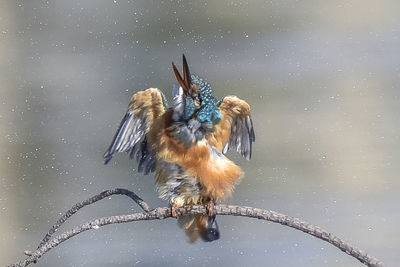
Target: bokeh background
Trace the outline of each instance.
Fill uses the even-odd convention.
[[[159,87],[170,98],[171,85],[176,83],[171,67],[171,60],[181,65],[181,54],[186,53],[192,72],[209,79],[218,98],[230,94],[238,95],[251,103],[257,138],[252,160],[247,162],[233,152],[229,154],[247,173],[228,203],[266,208],[301,218],[325,228],[382,260],[389,266],[396,266],[400,260],[399,195],[400,145],[400,26],[400,1],[198,1],[96,0],[76,1],[1,0],[0,8],[0,266],[23,259],[23,250],[32,250],[57,218],[75,203],[106,189],[120,187],[134,190],[154,207],[167,205],[155,194],[153,177],[136,174],[136,163],[121,154],[108,165],[103,165],[102,155],[111,141],[132,94],[147,87]],[[283,226],[251,219],[219,216],[222,238],[218,242],[189,244],[174,219],[109,226],[81,234],[56,248],[42,258],[36,266],[362,266],[359,262],[324,242]],[[127,198],[116,196],[83,210],[72,218],[62,231],[93,218],[134,212],[137,208]]]

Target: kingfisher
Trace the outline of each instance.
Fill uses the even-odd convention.
[[[104,155],[106,165],[117,152],[128,152],[131,159],[136,158],[138,165],[138,172],[146,175],[155,172],[155,178],[159,197],[168,200],[173,217],[177,217],[179,226],[185,230],[190,242],[193,242],[200,238],[209,242],[219,239],[220,235],[218,226],[213,210],[214,204],[230,196],[235,186],[240,180],[243,175],[242,169],[224,155],[229,149],[235,150],[248,160],[252,157],[252,144],[255,140],[255,134],[251,117],[249,103],[235,96],[226,96],[218,101],[212,94],[212,88],[209,82],[205,79],[190,73],[187,61],[183,54],[183,77],[173,62],[172,67],[179,85],[174,85],[172,90],[173,102],[170,108],[163,93],[158,88],[151,88],[135,93],[132,97],[127,110],[109,148]],[[177,209],[183,205],[206,205],[208,214],[177,216]]]

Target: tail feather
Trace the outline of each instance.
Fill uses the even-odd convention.
[[[212,215],[214,216],[207,216],[207,223],[205,229],[201,234],[202,239],[207,242],[211,242],[219,239],[220,237],[220,235],[218,225],[216,219],[216,215]]]
[[[181,228],[185,228],[185,232],[188,237],[191,243],[195,242],[200,237],[203,241],[207,242],[211,242],[219,239],[220,235],[218,226],[215,215],[211,216],[203,215],[190,215],[186,216],[182,216],[178,218],[178,222]]]

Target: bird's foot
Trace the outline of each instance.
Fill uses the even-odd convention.
[[[173,203],[171,206],[171,213],[172,217],[176,218],[178,217],[177,210],[179,208],[177,204]]]
[[[208,215],[208,216],[212,216],[214,212],[214,208],[215,204],[213,200],[209,201],[207,204],[207,209],[206,207]]]

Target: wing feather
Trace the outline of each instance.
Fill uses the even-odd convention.
[[[255,140],[255,136],[253,124],[251,119],[250,108],[247,102],[244,101],[235,96],[226,96],[220,102],[219,107],[222,117],[220,123],[216,125],[216,129],[213,135],[213,139],[212,140],[217,147],[225,153],[230,149],[234,150],[238,152],[247,159],[251,159],[252,149],[252,144]]]
[[[123,118],[110,146],[104,155],[105,163],[106,164],[111,160],[115,153],[120,152],[129,152],[132,159],[136,156],[136,158],[139,164],[138,171],[146,174],[154,171],[156,160],[155,154],[147,140],[146,135],[151,127],[155,119],[162,115],[166,109],[166,104],[162,92],[155,88],[150,88],[148,89],[134,94],[128,107],[128,111]]]

